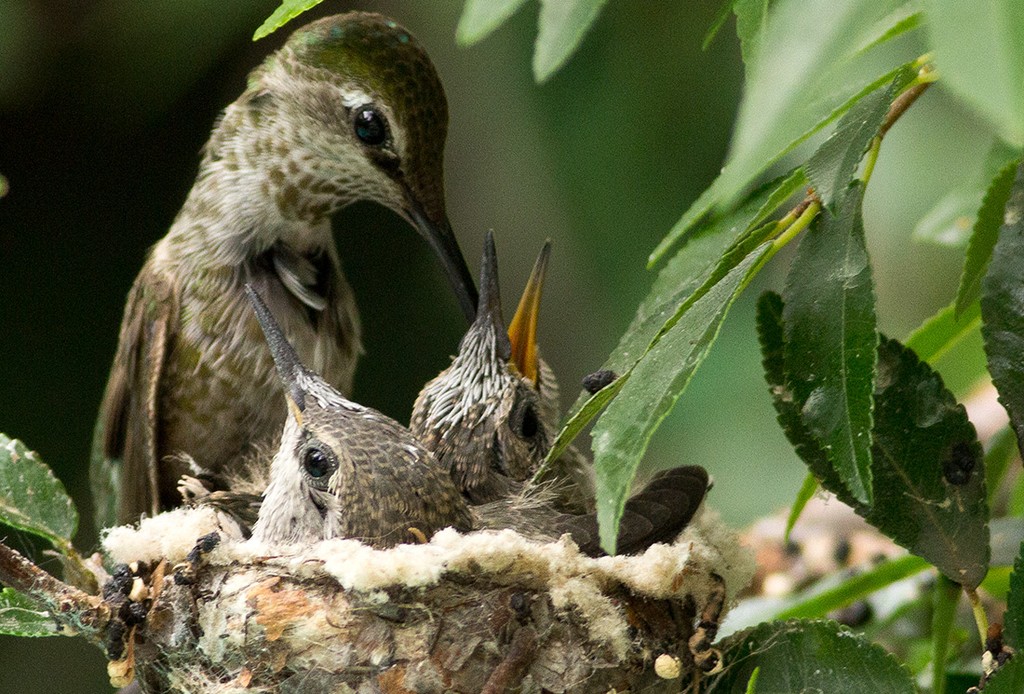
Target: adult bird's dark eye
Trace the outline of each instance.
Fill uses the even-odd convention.
[[[356,135],[363,143],[373,146],[377,146],[381,144],[385,141],[387,133],[385,124],[383,119],[379,113],[373,109],[368,108],[360,110],[356,115],[354,128]]]
[[[304,453],[303,460],[303,466],[306,471],[312,478],[317,479],[324,477],[330,470],[330,462],[326,454],[318,448],[310,448]]]
[[[539,424],[535,408],[531,405],[527,405],[524,409],[520,426],[520,435],[524,438],[532,438],[538,433]]]

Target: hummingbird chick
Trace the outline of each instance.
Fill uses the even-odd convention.
[[[572,447],[543,475],[533,480],[551,448],[558,423],[558,392],[552,369],[539,357],[536,337],[539,306],[551,245],[546,243],[535,265],[507,334],[501,310],[493,235],[487,233],[481,266],[480,297],[476,318],[463,339],[451,366],[424,387],[414,405],[410,428],[439,461],[474,508],[479,527],[511,527],[523,533],[555,538],[569,532],[582,551],[593,556],[602,553],[593,506],[594,495],[588,462]],[[709,485],[708,473],[699,466],[683,466],[658,473],[640,492],[627,501],[620,525],[617,548],[620,553],[635,553],[656,542],[671,541],[688,523],[701,505]]]
[[[405,542],[422,541],[446,526],[465,531],[472,529],[472,519],[466,503],[446,473],[404,426],[376,411],[352,402],[302,364],[271,312],[252,286],[245,288],[266,338],[284,388],[289,412],[279,446],[270,467],[270,477],[252,533],[254,540],[273,543],[305,543],[334,538],[353,538],[375,547],[388,547]]]
[[[347,536],[381,547],[428,538],[434,531],[450,526],[460,530],[508,528],[539,541],[551,541],[568,532],[584,554],[602,555],[595,513],[572,511],[556,494],[563,479],[533,485],[529,479],[547,454],[555,421],[542,412],[541,397],[515,369],[514,347],[501,322],[493,238],[488,233],[481,273],[481,302],[477,319],[448,375],[467,363],[477,370],[460,373],[463,387],[448,406],[464,408],[469,415],[443,429],[423,430],[423,439],[381,414],[347,400],[321,378],[303,366],[267,308],[253,291],[250,296],[285,388],[290,415],[269,471],[269,483],[260,482],[257,474],[268,466],[255,465],[256,478],[233,480],[230,490],[206,494],[194,480],[183,479],[183,486],[196,488],[192,502],[213,507],[232,516],[247,535],[252,512],[259,513],[251,536],[262,541],[300,543]],[[700,506],[708,486],[708,475],[700,466],[687,466],[661,472],[625,504],[618,539],[619,553],[636,553],[656,542],[670,541],[683,529]],[[423,425],[425,398],[421,392],[413,419]],[[536,288],[544,277],[542,262],[529,283]],[[540,377],[542,362],[536,360],[534,378]],[[482,352],[497,355],[489,360],[480,358]],[[522,413],[525,407],[536,408],[533,415]],[[496,392],[509,402],[492,399]],[[539,304],[539,295],[527,303]],[[521,332],[536,336],[533,328]],[[532,415],[537,422],[523,424]]]
[[[532,477],[549,451],[559,422],[559,387],[550,366],[540,358],[537,345],[537,328],[540,302],[550,251],[550,242],[546,242],[536,262],[508,331],[502,316],[493,234],[487,233],[481,265],[480,300],[475,321],[464,336],[451,365],[422,389],[413,407],[410,428],[446,469],[471,504],[482,504],[514,495]],[[589,466],[574,450],[560,460],[561,468],[549,477],[563,501],[575,510],[589,510],[593,502],[593,489]]]
[[[437,253],[464,312],[472,320],[477,292],[447,218],[443,182],[443,154],[448,115],[442,84],[423,47],[402,27],[379,14],[351,13],[322,19],[296,30],[283,46],[250,74],[245,92],[223,112],[206,145],[195,183],[168,233],[152,249],[129,294],[116,354],[97,421],[91,474],[99,527],[137,520],[140,514],[155,514],[180,503],[175,486],[183,473],[196,473],[184,461],[190,456],[211,477],[229,472],[252,446],[279,434],[281,385],[272,373],[272,361],[245,298],[243,284],[252,283],[268,303],[305,362],[341,392],[349,392],[361,343],[357,310],[332,238],[331,215],[357,200],[372,200],[392,209],[413,225]]]

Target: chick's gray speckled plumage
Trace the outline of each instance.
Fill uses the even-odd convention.
[[[253,537],[262,541],[302,543],[338,537],[354,537],[379,547],[426,538],[444,526],[463,530],[508,528],[538,541],[550,541],[568,532],[583,552],[595,556],[602,553],[595,513],[574,511],[564,500],[565,477],[534,485],[529,480],[551,445],[538,424],[524,437],[522,412],[509,415],[509,409],[473,401],[493,391],[470,373],[459,395],[440,401],[439,411],[457,414],[445,431],[424,431],[422,442],[401,426],[377,412],[348,401],[300,363],[265,309],[257,303],[278,368],[294,407],[272,465],[261,505],[251,491],[264,486],[254,479],[230,493],[218,492],[197,499],[234,516],[244,528],[249,511],[260,506]],[[661,472],[626,503],[617,542],[619,553],[640,552],[654,542],[671,541],[698,510],[708,487],[708,474],[696,465]],[[491,311],[486,308],[495,287],[493,240],[489,237],[483,272],[480,316],[470,332],[478,332]],[[492,338],[483,344],[485,352],[501,355],[515,351],[491,330]],[[507,394],[523,384],[508,367],[499,382],[507,385],[492,392]],[[536,392],[514,400],[512,407],[538,406]],[[515,445],[502,444],[501,428],[521,440]],[[423,415],[425,398],[417,401],[417,421],[429,421]],[[440,450],[448,457],[440,461],[426,449]],[[477,343],[463,341],[463,347],[480,347]]]
[[[253,531],[254,540],[271,543],[305,543],[334,538],[353,538],[379,548],[423,540],[442,528],[472,529],[472,519],[464,499],[428,451],[400,424],[376,411],[348,400],[317,375],[303,366],[255,291],[250,294],[289,398],[291,411],[270,469],[270,477]]]
[[[493,235],[487,235],[481,268],[480,297],[476,320],[470,327],[451,366],[424,387],[415,403],[410,427],[438,459],[473,507],[477,528],[512,528],[524,535],[552,539],[568,532],[584,553],[595,555],[601,552],[589,464],[572,447],[541,476],[534,480],[551,446],[558,422],[557,391],[553,374],[536,352],[536,327],[540,297],[550,246],[544,246],[507,335],[501,313]],[[654,542],[671,541],[697,512],[708,488],[708,474],[698,466],[683,466],[659,473],[626,503],[620,525],[617,550],[621,553],[639,552]]]
[[[503,321],[497,275],[497,262],[492,234],[487,234],[481,267],[480,302],[475,320],[463,338],[452,364],[422,389],[414,405],[410,428],[450,473],[457,485],[472,504],[481,504],[518,494],[537,470],[550,449],[559,421],[559,390],[552,369],[537,355],[535,333],[540,295],[551,245],[547,243],[538,259],[513,324],[512,340]],[[589,464],[572,448],[554,466],[544,481],[554,486],[553,497],[572,510],[589,510],[594,500]]]
[[[405,29],[381,15],[352,13],[321,19],[298,30],[250,76],[246,91],[224,111],[206,146],[194,186],[166,236],[155,245],[129,294],[116,354],[96,429],[92,476],[99,526],[132,521],[178,504],[177,481],[188,469],[177,454],[186,454],[210,474],[231,473],[252,446],[276,437],[284,412],[271,361],[243,293],[243,284],[252,282],[270,306],[307,364],[343,393],[349,391],[361,346],[358,313],[333,242],[330,217],[336,210],[356,200],[372,200],[396,210],[424,235],[438,254],[467,315],[473,315],[476,292],[447,220],[444,201],[443,152],[447,123],[446,99],[438,77],[423,48]],[[370,109],[381,122],[379,143],[358,135],[356,119]]]

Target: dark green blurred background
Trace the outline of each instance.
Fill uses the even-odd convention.
[[[253,45],[249,36],[276,5],[275,0],[64,0],[0,0],[0,170],[10,181],[10,194],[0,202],[0,430],[22,439],[56,470],[83,512],[80,548],[95,547],[86,474],[92,424],[114,351],[124,298],[149,246],[164,234],[192,182],[200,149],[219,110],[241,93],[246,73],[285,38],[287,30]],[[495,229],[509,313],[545,236],[554,239],[554,256],[540,325],[543,350],[562,380],[565,404],[572,402],[581,376],[598,367],[616,342],[652,279],[644,269],[647,254],[721,167],[741,90],[742,68],[731,22],[706,53],[699,46],[719,2],[609,3],[575,57],[543,87],[534,84],[529,70],[538,6],[530,2],[512,21],[475,48],[459,49],[453,40],[461,2],[353,3],[329,0],[308,18],[355,8],[380,10],[402,21],[428,47],[446,85],[451,115],[446,165],[449,211],[457,235],[474,268],[485,229]],[[737,526],[787,504],[804,473],[776,426],[760,372],[752,319],[753,302],[762,287],[781,285],[784,256],[738,301],[709,360],[653,442],[650,466],[700,462],[717,480],[710,503]],[[356,398],[405,421],[418,387],[446,365],[465,325],[427,246],[391,212],[361,204],[338,215],[338,244],[362,310],[367,351],[357,381]],[[979,170],[987,142],[979,125],[935,89],[888,136],[868,196],[866,215],[884,330],[899,337],[952,296],[960,261],[959,251],[916,246],[908,239],[914,223],[944,192]],[[0,640],[0,692],[108,692],[101,654],[77,639]],[[26,542],[8,534],[6,540],[23,549]]]

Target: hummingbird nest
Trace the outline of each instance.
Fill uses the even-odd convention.
[[[725,605],[752,576],[752,560],[712,512],[705,512],[670,545],[656,543],[641,555],[592,558],[582,554],[567,536],[556,542],[535,542],[512,531],[438,532],[427,543],[376,550],[354,540],[331,540],[300,547],[276,547],[234,539],[230,522],[209,507],[170,511],[131,527],[110,529],[103,542],[108,559],[127,565],[110,583],[120,580],[121,591],[106,587],[105,596],[122,600],[121,615],[144,611],[122,629],[108,630],[111,681],[120,686],[135,677],[145,690],[227,694],[231,692],[332,693],[537,692],[680,691],[680,678],[717,666],[717,654],[710,646]]]

